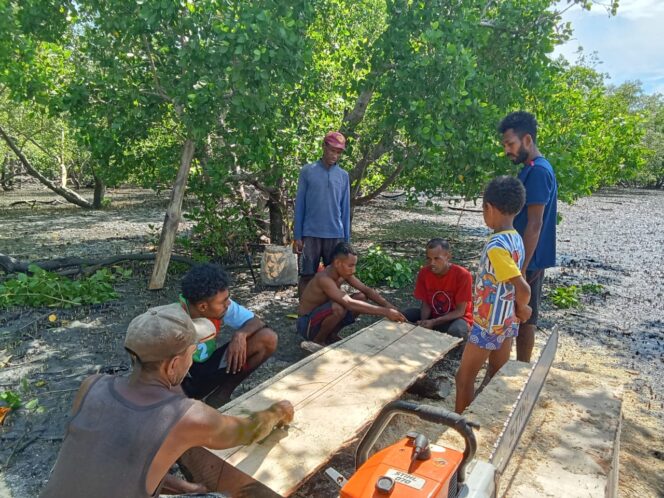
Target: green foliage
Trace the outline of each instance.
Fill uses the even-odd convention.
[[[582,284],[580,289],[583,294],[589,294],[600,295],[605,292],[605,288],[602,284],[594,283],[588,284]]]
[[[643,139],[643,145],[647,151],[647,155],[644,165],[636,175],[633,182],[634,184],[645,187],[664,188],[664,96],[661,94],[646,96],[639,96],[635,105],[636,109],[644,116],[644,125],[645,131]]]
[[[51,272],[46,271],[35,265],[30,265],[29,270],[31,274],[19,273],[16,278],[7,280],[0,285],[0,309],[15,306],[37,307],[44,306],[68,308],[76,306],[102,303],[117,298],[117,294],[114,289],[112,283],[118,278],[124,278],[130,275],[131,270],[116,270],[115,274],[107,269],[99,270],[89,277],[78,280],[71,280]]]
[[[19,394],[13,391],[8,390],[0,393],[0,400],[4,402],[8,407],[14,410],[18,409],[22,406],[22,402],[21,398]]]
[[[219,203],[214,195],[200,196],[198,204],[185,214],[186,218],[195,222],[193,227],[188,237],[178,237],[177,245],[194,259],[204,261],[212,259],[217,261],[228,262],[235,261],[244,254],[245,244],[256,240],[258,231],[257,227],[253,224],[251,215],[242,204],[232,203]]]
[[[572,285],[571,286],[559,287],[553,290],[550,295],[550,299],[555,306],[559,308],[564,309],[579,307],[581,304],[579,299],[580,291],[579,287]]]
[[[652,119],[642,146],[643,115],[627,90],[606,88],[603,76],[583,61],[575,66],[550,61],[554,46],[572,35],[569,26],[562,26],[554,0],[495,2],[485,1],[321,0],[170,1],[80,0],[8,0],[0,3],[0,54],[0,82],[14,101],[42,106],[54,124],[45,130],[66,128],[72,164],[89,164],[89,171],[112,186],[127,181],[149,187],[173,184],[185,141],[196,143],[189,188],[196,202],[189,215],[197,224],[190,239],[180,241],[190,253],[225,258],[264,230],[267,209],[286,225],[300,167],[319,158],[321,137],[330,129],[341,129],[349,138],[342,165],[350,173],[353,197],[359,204],[394,186],[406,190],[412,200],[418,194],[456,193],[469,198],[479,193],[488,179],[500,173],[514,173],[515,167],[501,155],[495,125],[508,112],[522,107],[535,112],[542,125],[539,142],[558,173],[561,200],[573,200],[604,185],[635,178],[646,184],[664,176],[656,151],[661,147],[661,118]],[[52,153],[59,135],[52,133],[44,148]],[[647,154],[652,158],[647,174],[640,176]],[[26,150],[41,161],[41,153],[28,143]],[[592,1],[570,0],[589,9]],[[610,1],[608,11],[615,14],[616,0]],[[53,169],[44,154],[43,165]]]
[[[576,308],[581,306],[581,297],[588,294],[599,295],[604,294],[605,290],[603,284],[593,283],[583,284],[579,286],[575,285],[557,287],[550,293],[549,297],[554,305],[558,308],[563,309]]]
[[[370,286],[377,286],[386,285],[392,288],[401,288],[405,286],[413,284],[416,275],[421,265],[420,261],[403,258],[394,257],[384,252],[380,246],[376,245],[371,245],[365,255],[360,256],[356,273],[358,278],[366,284]]]

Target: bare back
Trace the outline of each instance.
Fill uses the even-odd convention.
[[[319,306],[329,301],[339,302],[339,298],[346,294],[341,289],[341,284],[345,281],[342,277],[331,275],[327,268],[326,270],[317,273],[311,281],[307,285],[301,297],[298,312],[301,315],[307,314]]]

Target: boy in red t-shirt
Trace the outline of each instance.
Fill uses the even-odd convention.
[[[449,244],[445,239],[435,238],[429,241],[426,246],[426,265],[421,268],[417,278],[413,296],[421,302],[420,308],[410,308],[403,313],[409,322],[416,323],[423,327],[449,333],[454,336],[466,338],[473,322],[472,283],[472,277],[469,271],[458,265],[451,263],[451,254]]]

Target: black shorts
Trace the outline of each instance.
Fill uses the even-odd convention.
[[[194,362],[190,368],[188,373],[182,383],[182,388],[186,395],[193,398],[200,399],[205,397],[213,391],[228,377],[234,375],[226,372],[227,367],[226,352],[230,343],[226,343],[216,349],[212,355],[204,362]]]
[[[325,266],[330,265],[332,253],[336,245],[341,242],[345,242],[344,238],[327,238],[303,237],[302,241],[304,245],[300,261],[299,274],[302,276],[308,276],[313,275],[317,272],[321,258]]]
[[[537,325],[538,321],[539,308],[541,303],[542,286],[545,269],[538,269],[540,270],[528,271],[526,273],[526,279],[531,289],[531,295],[529,305],[532,310],[531,318],[525,323],[529,325]]]

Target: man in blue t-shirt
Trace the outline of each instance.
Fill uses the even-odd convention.
[[[214,332],[207,337],[200,339],[193,356],[193,363],[182,383],[182,390],[190,397],[203,400],[209,405],[216,408],[228,402],[234,389],[273,354],[276,349],[278,340],[277,334],[252,312],[230,298],[228,276],[218,264],[200,264],[191,268],[182,280],[180,302],[182,307],[192,319],[208,319],[214,326]],[[224,325],[232,331],[228,337],[217,340]]]
[[[507,115],[501,122],[498,128],[502,136],[502,142],[506,156],[515,164],[524,164],[518,176],[526,190],[526,204],[514,219],[514,226],[523,239],[525,250],[524,266],[527,281],[531,288],[531,299],[529,304],[532,309],[532,316],[527,322],[520,324],[517,340],[517,360],[529,363],[534,345],[534,335],[538,319],[544,269],[555,266],[556,252],[557,195],[557,184],[554,170],[548,161],[540,154],[536,143],[537,121],[533,114],[521,110]]]
[[[323,143],[323,154],[320,160],[304,166],[300,172],[294,214],[294,252],[302,255],[300,265],[300,278],[298,288],[298,296],[302,295],[303,290],[318,270],[321,258],[325,266],[330,265],[332,252],[338,243],[350,241],[350,185],[348,173],[337,165],[346,145],[345,137],[341,133],[333,131],[326,134]]]

